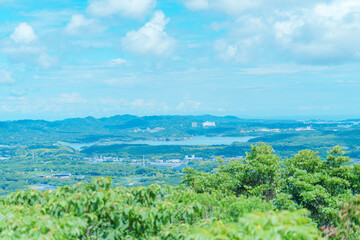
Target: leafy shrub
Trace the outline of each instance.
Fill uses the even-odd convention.
[[[9,236],[15,232],[19,236],[29,239],[75,239],[79,238],[100,239],[104,238],[113,239],[185,239],[191,228],[203,224],[221,220],[225,222],[232,222],[237,221],[246,214],[254,211],[261,212],[267,212],[274,209],[273,205],[255,197],[248,198],[244,196],[238,197],[217,192],[199,194],[183,187],[173,188],[154,185],[148,187],[128,188],[112,188],[111,180],[106,178],[96,178],[89,184],[77,184],[72,187],[62,187],[55,191],[41,192],[36,191],[18,192],[11,194],[2,201],[3,226],[0,230],[0,235]],[[9,228],[6,223],[12,223]]]
[[[337,213],[337,217],[335,223],[336,227],[333,226],[325,228],[324,229],[325,236],[330,239],[336,239],[347,240],[360,239],[360,196],[353,198],[349,201],[342,204],[341,210]]]
[[[32,207],[28,208],[24,206],[5,206],[7,205],[1,207],[0,212],[0,239],[35,239],[33,240],[41,239],[78,239],[86,229],[86,222],[81,218],[69,215],[59,218],[41,213],[41,206]]]
[[[348,165],[350,158],[345,156],[345,152],[338,146],[329,151],[326,159],[324,160],[319,157],[318,153],[310,150],[303,150],[296,154],[291,158],[281,162],[279,157],[275,155],[272,148],[265,144],[261,143],[253,146],[243,161],[232,161],[228,164],[219,167],[219,171],[215,173],[210,173],[198,172],[190,168],[185,169],[184,183],[198,193],[202,193],[220,191],[228,195],[234,194],[237,196],[257,196],[267,201],[271,201],[278,210],[287,210],[294,211],[298,209],[305,208],[310,211],[310,217],[320,226],[330,226],[336,217],[337,212],[341,203],[350,199],[359,191],[359,181],[360,171],[358,166]]]
[[[261,144],[252,146],[251,150],[243,161],[232,161],[227,165],[219,166],[219,172],[213,174],[211,173],[199,173],[191,168],[187,168],[183,171],[187,174],[184,178],[184,183],[189,186],[197,192],[209,192],[217,190],[237,195],[249,195],[261,197],[268,201],[274,199],[279,189],[280,177],[281,171],[280,158],[275,155],[271,146],[260,143]]]
[[[89,184],[79,183],[72,186],[61,187],[55,191],[40,192],[32,190],[15,192],[0,200],[0,239],[151,239],[156,240],[165,239],[174,240],[197,239],[301,239],[322,239],[318,226],[322,226],[325,238],[350,240],[359,239],[360,233],[360,197],[352,198],[359,190],[359,166],[346,165],[349,161],[340,147],[335,147],[325,160],[320,159],[317,153],[309,150],[302,151],[282,163],[274,153],[272,148],[262,143],[252,147],[252,152],[242,161],[233,161],[226,165],[221,165],[218,172],[210,173],[198,172],[188,167],[183,181],[187,184],[176,187],[153,185],[146,187],[127,188],[123,187],[114,188],[110,178],[95,178]]]
[[[321,232],[317,229],[309,218],[307,218],[307,211],[303,210],[296,212],[285,212],[251,213],[247,214],[236,223],[225,224],[224,222],[220,221],[201,227],[192,230],[189,239],[199,240],[218,239],[249,240],[271,240],[275,239],[292,240],[310,240],[323,239],[321,236]]]

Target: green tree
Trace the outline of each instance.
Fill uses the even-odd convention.
[[[336,218],[334,223],[336,227],[332,226],[324,228],[324,233],[327,238],[337,240],[337,239],[346,240],[351,240],[360,239],[360,196],[352,198],[350,201],[343,203],[340,211],[336,214]]]
[[[216,190],[233,193],[239,196],[243,194],[248,195],[259,196],[268,201],[273,200],[280,189],[280,183],[281,169],[280,158],[275,155],[272,147],[260,142],[260,144],[251,146],[251,152],[247,154],[246,158],[242,161],[232,161],[226,165],[219,166],[219,172],[213,174],[211,173],[201,173],[189,168],[185,169],[186,176],[184,178],[184,182],[197,192],[204,192]]]
[[[317,153],[310,150],[304,150],[295,155],[291,158],[285,161],[285,167],[282,176],[282,191],[290,196],[292,200],[300,206],[308,209],[311,213],[311,217],[315,219],[320,225],[328,225],[331,223],[340,203],[347,200],[352,197],[351,185],[350,183],[352,167],[344,164],[350,162],[349,158],[344,156],[345,152],[342,151],[341,147],[337,146],[330,150],[327,159],[324,161],[321,160]]]
[[[263,213],[251,213],[246,215],[236,223],[225,224],[222,222],[215,222],[209,225],[191,230],[192,234],[188,239],[205,240],[225,239],[240,240],[271,240],[275,239],[292,240],[318,240],[323,239],[320,232],[314,225],[309,218],[306,217],[307,212],[303,210],[296,212],[269,212],[265,214]]]

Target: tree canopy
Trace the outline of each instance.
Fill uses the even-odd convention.
[[[134,188],[114,187],[110,178],[96,178],[90,183],[79,183],[70,187],[66,186],[53,191],[40,192],[35,190],[15,192],[0,200],[0,238],[5,239],[194,239],[256,239],[260,240],[287,239],[359,239],[360,225],[359,174],[359,165],[349,165],[349,159],[339,146],[329,150],[327,159],[321,159],[317,153],[309,150],[301,151],[289,159],[281,160],[270,146],[261,143],[252,147],[246,158],[240,161],[222,162],[219,168],[207,173],[196,171],[190,168],[185,169],[184,185],[174,187],[154,185]]]

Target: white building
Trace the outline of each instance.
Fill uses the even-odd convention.
[[[178,164],[181,163],[181,160],[179,159],[170,159],[172,160],[167,160],[167,164],[168,163]]]
[[[305,127],[307,128],[296,128],[295,131],[310,131],[315,130],[310,126]]]
[[[275,132],[278,133],[282,131],[279,129],[275,129],[261,128],[263,129],[259,129],[256,131],[265,132]]]
[[[191,126],[194,128],[197,128],[198,127],[198,123],[196,122],[192,122]]]
[[[185,158],[185,160],[194,160],[195,159],[195,155],[191,155],[191,156],[186,155]]]
[[[207,121],[202,124],[204,128],[207,127],[216,127],[216,123],[215,122],[211,122]]]

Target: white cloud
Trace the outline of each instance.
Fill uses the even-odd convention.
[[[233,61],[237,62],[244,63],[248,62],[251,57],[252,52],[252,48],[250,48],[253,43],[251,39],[245,39],[238,41],[236,41],[220,39],[215,42],[215,49],[218,53],[218,56],[222,59],[226,61]]]
[[[77,15],[73,15],[70,21],[67,25],[65,29],[66,33],[70,35],[81,35],[89,33],[95,33],[103,31],[104,29],[98,22],[97,20],[93,19],[86,18],[84,15],[78,14]]]
[[[275,36],[277,40],[282,42],[284,43],[288,43],[290,40],[291,42],[291,37],[295,35],[299,36],[300,34],[297,30],[303,26],[304,26],[305,23],[304,23],[303,19],[300,19],[292,17],[292,19],[290,20],[279,22],[277,22],[274,24]]]
[[[256,55],[258,51],[258,47],[262,42],[264,38],[264,34],[266,33],[266,28],[262,20],[262,19],[251,17],[253,16],[246,15],[236,20],[230,35],[226,38],[219,39],[215,42],[214,46],[220,58],[227,61],[233,61],[243,63],[245,63],[253,59]]]
[[[360,54],[360,45],[358,44],[360,40],[360,2],[356,0],[336,0],[329,3],[325,3],[317,4],[312,8],[290,13],[288,18],[284,20],[274,22],[274,27],[275,37],[278,44],[297,61],[309,63],[326,64],[334,64],[349,61],[359,60]]]
[[[101,17],[110,16],[116,14],[127,17],[137,18],[142,17],[148,13],[154,8],[156,4],[156,0],[92,0],[88,8],[88,12],[93,15]]]
[[[14,84],[15,82],[15,81],[12,77],[12,73],[8,71],[2,70],[0,70],[0,85],[7,85]]]
[[[115,78],[107,80],[104,82],[110,86],[115,87],[132,87],[136,86],[139,82],[134,76],[128,76],[130,77]]]
[[[158,102],[158,101],[154,99],[152,100],[146,101],[143,99],[137,99],[130,103],[130,106],[135,109],[145,109],[155,111],[166,111],[170,110],[169,106],[164,102]]]
[[[46,69],[55,66],[59,61],[58,57],[52,56],[47,54],[47,53],[43,53],[38,57],[37,62],[41,67]]]
[[[73,93],[62,93],[58,99],[58,102],[61,103],[71,103],[69,104],[78,103],[86,103],[87,101],[81,97],[79,93],[75,92]]]
[[[20,24],[15,28],[15,29],[13,33],[10,37],[17,43],[24,43],[26,44],[31,42],[35,40],[37,37],[32,27],[26,23],[25,22]]]
[[[55,66],[59,61],[58,57],[47,54],[47,52],[46,48],[37,46],[38,45],[28,45],[14,46],[10,45],[2,49],[2,51],[7,57],[11,63],[24,63],[26,64],[39,66],[46,69]]]
[[[148,22],[142,27],[137,31],[131,31],[127,33],[125,38],[122,39],[122,44],[123,48],[132,52],[139,54],[145,54],[162,55],[167,54],[171,52],[175,44],[175,40],[167,35],[167,34],[164,30],[169,21],[169,19],[165,17],[164,13],[161,11],[156,11],[150,21]]]
[[[187,101],[180,102],[176,107],[177,110],[188,111],[188,112],[199,110],[199,109],[202,104],[203,103],[191,100],[185,100]]]
[[[121,58],[119,58],[115,59],[110,60],[110,62],[109,62],[111,66],[121,65],[127,63],[127,62],[126,60]]]
[[[360,2],[356,0],[336,0],[331,3],[327,4],[325,3],[319,4],[315,6],[314,11],[315,15],[326,18],[333,19],[337,21],[340,21],[345,17],[349,16],[349,14],[358,14],[360,9]]]
[[[14,58],[17,58],[18,55],[22,55],[20,56],[23,57],[23,55],[27,55],[31,56],[32,59],[33,57],[33,55],[37,55],[46,50],[45,48],[37,46],[28,46],[30,45],[22,46],[16,46],[12,45],[4,48],[1,50],[6,54],[12,56],[14,56]]]
[[[338,0],[314,2],[306,1],[296,5],[293,0],[291,5],[288,1],[283,7],[280,3],[286,1],[276,0],[269,0],[268,5],[263,4],[252,11],[247,11],[247,15],[235,16],[227,25],[228,35],[217,40],[214,45],[219,57],[224,60],[240,62],[242,63],[269,59],[270,56],[277,56],[277,60],[319,65],[340,64],[345,62],[356,61],[360,60],[360,9],[360,1],[354,0]],[[212,5],[212,1],[208,0],[209,5],[209,9],[216,9]]]
[[[42,114],[44,113],[55,112],[61,110],[61,105],[58,104],[58,102],[53,102],[52,99],[30,98],[29,98],[22,96],[13,96],[11,97],[4,98],[1,100],[0,107],[0,111],[5,112],[11,113],[12,112],[17,114],[27,114],[38,113]]]
[[[33,28],[26,23],[20,23],[15,29],[13,33],[10,37],[10,39],[6,39],[3,43],[1,51],[6,55],[10,63],[23,63],[31,65],[39,66],[43,68],[48,68],[53,66],[58,63],[58,57],[51,56],[47,53],[47,49],[42,42],[38,41],[34,41],[39,38],[34,32]]]
[[[261,0],[186,0],[185,2],[185,6],[190,9],[193,10],[215,10],[224,12],[231,15],[235,15],[240,14],[246,10],[255,8],[259,6],[260,6]]]

